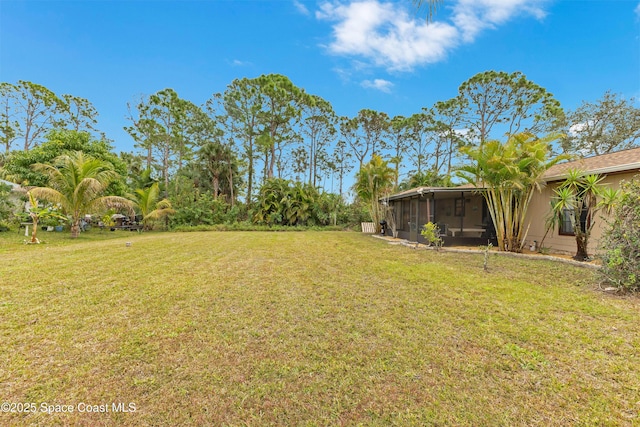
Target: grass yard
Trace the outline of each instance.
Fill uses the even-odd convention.
[[[37,406],[35,414],[0,413],[0,425],[172,426],[191,425],[263,426],[268,425],[402,425],[510,426],[553,425],[640,425],[640,299],[606,295],[592,286],[591,271],[545,261],[530,261],[491,256],[489,273],[482,272],[483,255],[435,253],[394,246],[358,233],[334,232],[267,233],[263,232],[112,234],[93,233],[76,242],[60,237],[46,245],[21,245],[16,235],[0,237],[0,401]],[[71,405],[72,413],[45,413],[48,404],[55,412]]]

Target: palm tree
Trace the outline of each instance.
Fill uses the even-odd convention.
[[[416,172],[410,176],[398,186],[398,190],[403,191],[422,186],[429,187],[446,187],[451,185],[449,176],[440,175],[435,169],[429,169],[428,171]]]
[[[175,213],[175,211],[172,207],[171,202],[167,199],[158,200],[160,192],[158,183],[154,182],[151,186],[135,190],[135,199],[134,203],[138,208],[143,218],[144,229],[147,230],[151,229],[150,222],[166,217]]]
[[[379,155],[374,154],[370,162],[363,166],[356,176],[355,190],[360,199],[368,204],[368,208],[375,226],[378,230],[380,221],[384,216],[384,211],[378,200],[391,189],[395,179],[395,170],[389,166],[387,161],[384,161]]]
[[[49,187],[36,187],[29,190],[34,196],[60,206],[61,211],[71,217],[71,238],[77,238],[80,232],[80,220],[88,213],[109,208],[127,209],[132,213],[132,202],[123,197],[102,195],[110,183],[120,176],[115,172],[111,163],[88,156],[79,150],[56,158],[53,164],[35,164],[31,166],[49,177]]]
[[[37,239],[37,234],[39,221],[43,219],[50,218],[55,218],[66,221],[68,219],[58,214],[53,210],[49,207],[40,207],[38,200],[34,196],[31,191],[27,192],[29,200],[29,215],[32,221],[32,226],[31,243],[40,243],[39,239]]]
[[[221,191],[220,187],[221,179],[222,178],[227,176],[231,166],[229,161],[232,156],[230,148],[217,141],[211,141],[202,146],[198,153],[204,168],[205,172],[211,180],[211,184],[213,189],[213,195],[215,199],[217,199]]]
[[[153,184],[158,182],[151,177],[152,173],[151,169],[144,169],[135,175],[131,177],[131,183],[132,188],[136,188],[141,189],[150,187]]]
[[[544,183],[542,176],[548,168],[567,157],[562,155],[549,160],[551,142],[557,140],[559,136],[554,134],[540,139],[529,133],[513,134],[504,144],[495,140],[485,142],[482,146],[472,147],[464,147],[461,151],[469,156],[475,164],[462,167],[458,173],[460,177],[482,189],[491,217],[496,229],[499,249],[503,251],[521,252],[524,245],[528,229],[525,225],[525,218],[529,204],[535,191],[540,191]]]

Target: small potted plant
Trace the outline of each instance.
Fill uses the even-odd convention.
[[[115,211],[111,209],[110,209],[102,216],[100,222],[100,226],[101,230],[105,227],[109,227],[111,231],[115,231],[115,222],[112,217]]]

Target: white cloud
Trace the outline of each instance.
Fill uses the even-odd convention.
[[[516,16],[523,15],[530,15],[538,19],[542,19],[547,15],[542,7],[546,1],[544,0],[459,0],[454,6],[452,20],[461,33],[462,37],[465,42],[470,42],[474,41],[478,34],[485,29],[495,29],[497,26],[505,23]]]
[[[364,80],[361,84],[362,87],[367,88],[375,89],[386,93],[390,93],[393,86],[392,82],[382,79],[375,79],[373,80]]]
[[[233,66],[247,66],[252,65],[252,63],[247,61],[243,61],[236,59],[234,59],[231,61],[228,62]]]
[[[576,123],[570,126],[568,131],[569,135],[574,137],[579,135],[582,131],[588,130],[589,126],[593,123],[588,122],[585,122],[581,123]]]
[[[352,72],[346,69],[338,67],[337,67],[333,69],[333,70],[343,82],[349,82],[351,78]]]
[[[640,2],[636,7],[634,11],[635,11],[635,12],[639,19],[640,17]]]
[[[295,8],[296,8],[298,12],[304,15],[310,15],[310,12],[306,6],[298,0],[293,0],[293,4]]]
[[[387,3],[376,0],[357,0],[349,3],[324,2],[316,13],[316,18],[333,22],[333,40],[327,47],[332,54],[364,58],[375,65],[383,67],[390,71],[410,71],[416,66],[443,61],[449,52],[460,44],[473,42],[480,32],[496,27],[519,15],[529,15],[539,19],[545,18],[543,6],[548,0],[457,0],[452,7],[451,23],[436,21],[428,24],[424,19],[411,17],[404,8],[392,3]]]
[[[382,66],[390,70],[410,70],[417,64],[437,62],[445,58],[446,52],[457,44],[457,31],[452,25],[436,22],[429,25],[425,22],[411,19],[406,12],[389,3],[380,3],[376,0],[365,0],[351,3],[347,5],[328,3],[323,3],[316,14],[317,18],[336,22],[333,27],[334,41],[327,47],[333,54],[361,56],[373,61],[375,65]]]

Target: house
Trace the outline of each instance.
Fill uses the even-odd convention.
[[[24,189],[19,185],[15,183],[1,179],[0,180],[0,185],[3,189],[2,192],[9,191],[8,196],[8,207],[0,206],[0,227],[0,231],[5,231],[9,228],[6,227],[6,220],[11,218],[11,212],[13,215],[20,214],[24,210],[24,202],[22,199],[24,193]],[[9,213],[9,218],[5,217]]]
[[[576,243],[570,223],[566,221],[559,221],[560,225],[546,234],[545,220],[550,213],[550,203],[554,195],[554,191],[565,179],[567,171],[575,168],[591,174],[598,174],[605,177],[601,183],[617,190],[623,180],[631,180],[635,175],[640,174],[640,148],[636,148],[557,164],[550,168],[543,176],[546,185],[540,193],[535,193],[528,210],[526,223],[531,223],[527,239],[529,244],[535,241],[538,246],[544,237],[543,245],[553,252],[576,254]],[[590,237],[587,253],[592,254],[596,252],[599,240],[606,228],[606,220],[600,216],[596,221]]]
[[[456,187],[420,187],[392,195],[382,201],[390,206],[395,218],[398,237],[417,242],[425,243],[419,231],[425,223],[432,222],[439,225],[446,245],[471,245],[486,244],[488,240],[496,244],[495,232],[486,203],[480,189],[468,184]],[[530,247],[535,242],[537,247],[542,242],[552,252],[576,254],[576,243],[569,223],[560,221],[560,225],[546,233],[545,223],[550,213],[554,190],[562,183],[569,169],[579,169],[592,174],[599,174],[604,176],[603,184],[618,189],[622,180],[629,180],[640,173],[640,147],[613,153],[558,164],[550,168],[543,176],[546,185],[541,192],[534,193],[527,214],[525,224],[530,224],[527,236],[526,247]],[[589,254],[595,253],[600,238],[605,228],[606,224],[603,218],[598,218],[592,232],[589,244]]]
[[[24,193],[24,189],[20,185],[6,180],[0,179],[0,185],[5,185],[11,188],[11,192],[9,198],[18,208],[23,204],[20,199],[20,195]]]

